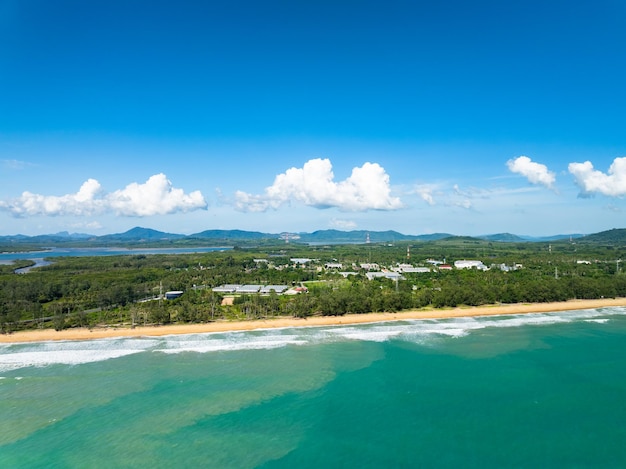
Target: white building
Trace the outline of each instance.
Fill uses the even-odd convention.
[[[457,269],[470,269],[474,268],[478,270],[488,270],[488,267],[483,264],[482,261],[474,260],[459,260],[454,262],[454,267]]]
[[[396,272],[369,272],[365,274],[368,279],[369,280],[373,280],[375,278],[387,278],[395,281],[398,280],[405,280],[405,278],[400,274]]]

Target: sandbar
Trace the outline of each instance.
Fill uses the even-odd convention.
[[[84,340],[123,337],[137,337],[218,332],[245,331],[258,329],[346,325],[401,320],[440,319],[446,318],[558,312],[571,310],[592,309],[607,307],[626,306],[626,298],[611,299],[571,300],[562,302],[503,304],[486,305],[475,307],[461,307],[445,309],[432,309],[409,310],[391,313],[352,314],[340,316],[315,316],[304,319],[291,317],[279,317],[256,320],[236,321],[220,321],[198,324],[181,324],[157,326],[125,327],[114,327],[74,328],[58,331],[51,329],[30,330],[0,335],[0,343],[12,343],[66,340]]]

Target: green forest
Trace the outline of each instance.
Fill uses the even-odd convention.
[[[395,312],[409,309],[450,307],[505,303],[531,303],[583,299],[626,297],[626,278],[621,263],[625,253],[619,240],[532,242],[494,242],[472,238],[451,237],[434,241],[310,246],[284,243],[193,254],[158,254],[88,257],[54,257],[49,265],[35,268],[24,274],[14,273],[17,268],[31,265],[33,261],[21,260],[0,267],[0,328],[3,333],[35,328],[53,328],[150,325],[267,318],[278,316],[305,317],[316,315],[366,314],[370,312]],[[216,287],[231,284],[281,285],[306,287],[308,292],[294,295],[266,294],[231,295],[212,291]],[[397,270],[401,266],[428,267],[428,272],[401,272],[402,279],[375,278],[370,280],[361,264],[377,264],[381,270]],[[436,268],[434,263],[453,265],[456,260],[480,260],[489,270]],[[168,291],[184,291],[178,299],[166,300],[163,294]],[[292,261],[298,258],[310,259],[303,264]],[[225,296],[233,297],[229,305],[223,301]]]

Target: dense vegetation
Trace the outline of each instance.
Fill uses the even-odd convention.
[[[204,322],[222,319],[260,318],[281,315],[304,317],[312,315],[337,315],[418,308],[434,308],[501,303],[561,301],[576,298],[626,297],[626,277],[619,263],[625,253],[621,243],[607,240],[589,242],[507,243],[457,237],[434,241],[315,246],[284,244],[199,254],[53,258],[51,265],[34,269],[25,275],[12,273],[15,268],[29,265],[32,261],[18,261],[12,266],[0,266],[0,328],[5,333],[24,328],[51,327],[58,329],[79,326],[149,324],[161,324],[173,322]],[[374,263],[391,268],[401,263],[426,266],[428,258],[450,263],[462,259],[478,259],[491,268],[487,271],[471,269],[402,274],[406,280],[367,279],[360,263]],[[237,296],[232,305],[222,305],[223,295],[213,292],[212,288],[223,284],[306,285],[309,293],[289,296],[274,294]],[[329,262],[342,263],[344,271],[355,271],[345,279],[337,270],[323,268]],[[161,292],[179,290],[186,292],[177,300],[162,300]],[[294,264],[290,259],[300,257],[314,259],[304,266]],[[506,271],[501,270],[501,265],[522,267]]]

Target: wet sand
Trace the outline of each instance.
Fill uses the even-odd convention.
[[[513,314],[542,313],[620,306],[626,306],[626,298],[582,300],[572,300],[564,302],[496,305],[488,305],[476,307],[462,307],[447,309],[410,310],[394,313],[374,313],[354,315],[310,317],[306,319],[282,317],[260,320],[238,321],[219,321],[203,324],[193,324],[135,327],[115,327],[75,328],[59,331],[51,329],[22,331],[11,334],[0,334],[0,343],[35,342],[57,340],[83,340],[104,338],[154,336],[216,332],[239,331],[274,328],[345,325],[400,320],[432,319]]]

